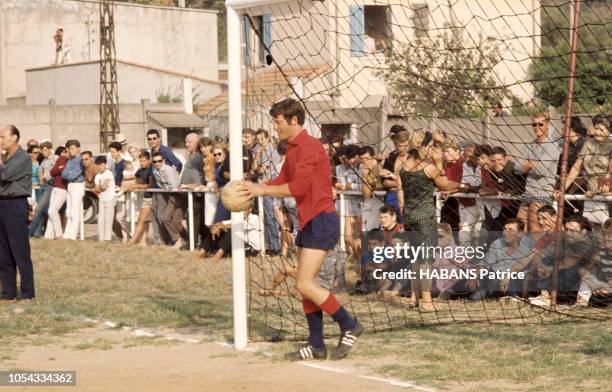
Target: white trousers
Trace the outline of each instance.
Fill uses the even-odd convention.
[[[480,233],[482,221],[480,214],[480,209],[477,204],[467,207],[460,204],[459,206],[460,224],[459,239],[460,245],[467,246],[472,245],[476,246]]]
[[[67,197],[67,191],[64,189],[53,187],[51,194],[48,211],[48,220],[44,238],[51,239],[62,237],[63,233],[62,223],[59,212],[66,201]]]
[[[69,183],[67,187],[67,205],[66,212],[67,222],[65,231],[63,235],[64,239],[76,240],[78,235],[81,221],[82,209],[84,193],[85,192],[84,183]]]
[[[99,203],[98,218],[97,216],[98,237],[99,241],[109,241],[112,239],[113,227],[113,222],[115,214],[116,199],[110,200],[100,200]]]

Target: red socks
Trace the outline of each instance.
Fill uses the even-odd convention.
[[[304,298],[302,301],[304,313],[307,314],[316,312],[321,310],[314,302],[309,299]]]
[[[334,295],[330,291],[329,295],[325,301],[321,304],[320,309],[321,309],[330,316],[334,314],[339,310],[341,306],[340,304]]]

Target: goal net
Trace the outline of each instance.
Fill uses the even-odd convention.
[[[246,146],[259,166],[247,175],[263,182],[279,170],[285,147],[277,138],[268,113],[272,104],[289,97],[299,100],[306,109],[305,128],[322,142],[329,153],[337,211],[341,218],[341,241],[328,256],[318,279],[321,285],[334,291],[367,328],[378,331],[413,325],[467,322],[539,323],[574,318],[610,320],[609,304],[612,280],[610,212],[610,122],[612,82],[609,55],[612,44],[612,5],[607,1],[507,0],[329,1],[300,0],[267,2],[241,9],[241,76],[243,124],[260,140],[259,153]],[[295,199],[260,198],[247,222],[249,318],[253,337],[291,339],[308,334],[299,294],[294,288],[297,258],[294,246],[297,224]],[[228,100],[222,95],[203,103],[197,112],[210,120],[219,136],[227,133]],[[267,136],[281,160],[266,155]],[[407,254],[420,246],[424,254]],[[458,193],[451,183],[464,183]]]

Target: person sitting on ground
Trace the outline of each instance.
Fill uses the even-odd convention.
[[[440,223],[438,226],[438,247],[443,251],[438,253],[432,266],[440,275],[449,274],[449,278],[437,278],[435,282],[435,288],[440,291],[439,299],[446,301],[455,296],[464,296],[476,290],[476,283],[472,280],[464,279],[460,279],[450,276],[451,271],[468,270],[471,266],[470,261],[465,257],[462,258],[458,256],[452,257],[444,257],[444,253],[448,253],[448,249],[453,249],[453,255],[458,255],[457,246],[455,243],[451,226],[447,223]]]
[[[329,251],[322,267],[316,279],[319,284],[328,290],[337,293],[345,290],[345,278],[343,269],[345,258],[345,253],[341,249],[339,244],[334,249]],[[286,289],[278,289],[289,277],[296,279],[297,273],[297,268],[292,258],[286,258],[281,264],[271,283],[264,288],[258,291],[258,296],[270,296],[274,297],[285,296],[289,296],[301,300],[301,296],[295,288],[295,284],[285,284]]]
[[[580,268],[579,272],[581,279],[576,306],[588,306],[589,302],[592,298],[597,302],[604,300],[609,304],[612,297],[612,218],[609,218],[604,225],[605,238],[602,249],[597,252],[591,260]]]
[[[531,252],[532,243],[529,237],[523,233],[524,229],[524,223],[516,218],[508,218],[503,227],[503,236],[492,243],[488,250],[484,259],[477,261],[476,266],[487,269],[492,272],[507,272],[512,270],[517,260],[526,256]],[[519,295],[522,290],[523,281],[518,279],[514,280],[501,281],[497,279],[482,278],[474,283],[476,290],[469,298],[471,300],[481,300],[481,299],[498,297],[505,294],[512,295]]]

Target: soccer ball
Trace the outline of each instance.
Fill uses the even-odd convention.
[[[229,211],[236,212],[240,212],[245,210],[252,205],[252,198],[244,195],[239,194],[239,191],[242,190],[242,186],[238,180],[235,180],[228,183],[222,188],[221,195],[221,200],[223,204]]]

